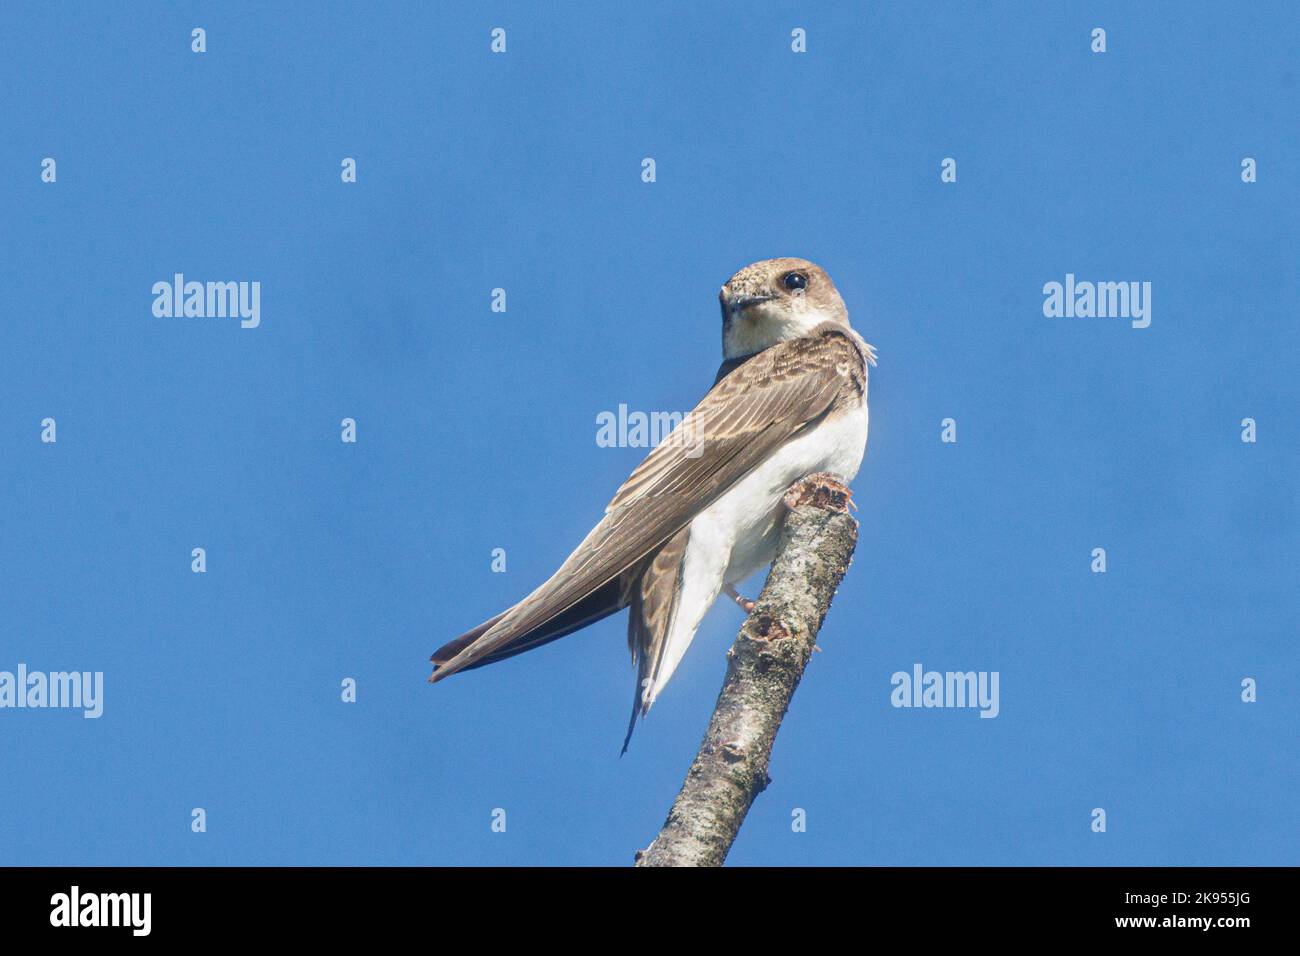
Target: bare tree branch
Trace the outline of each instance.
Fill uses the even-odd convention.
[[[721,866],[755,797],[771,782],[767,772],[774,739],[814,648],[816,637],[834,594],[848,568],[857,540],[857,523],[848,513],[849,490],[831,475],[813,475],[794,485],[786,495],[787,514],[777,555],[760,596],[728,654],[727,673],[702,743],[661,831],[650,846],[636,854],[636,866]]]

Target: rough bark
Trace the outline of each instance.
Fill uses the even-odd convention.
[[[767,786],[770,755],[777,731],[814,649],[815,640],[835,592],[850,563],[857,539],[857,523],[848,513],[849,491],[831,476],[816,475],[797,483],[786,496],[788,510],[776,558],[758,600],[729,652],[726,676],[702,743],[660,833],[646,849],[636,854],[636,866],[721,866],[755,797]]]

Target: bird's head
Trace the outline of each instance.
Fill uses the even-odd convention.
[[[777,258],[757,262],[739,271],[722,286],[719,297],[723,322],[723,358],[730,359],[755,353],[781,342],[801,337],[823,322],[832,322],[849,327],[847,310],[831,279],[822,268],[807,260],[796,258]]]

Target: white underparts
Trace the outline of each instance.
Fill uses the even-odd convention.
[[[693,639],[700,623],[726,584],[735,584],[773,561],[785,508],[780,498],[795,481],[815,472],[828,472],[850,481],[857,475],[865,451],[869,418],[866,401],[856,407],[835,412],[809,431],[785,444],[692,521],[684,562],[682,588],[660,667],[643,700],[648,709],[671,677]]]

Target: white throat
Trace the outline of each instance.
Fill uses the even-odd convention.
[[[731,359],[756,353],[781,342],[806,336],[821,323],[835,320],[833,316],[821,310],[792,311],[787,308],[775,309],[763,304],[749,307],[743,314],[732,316],[725,327],[723,341],[724,359]]]

